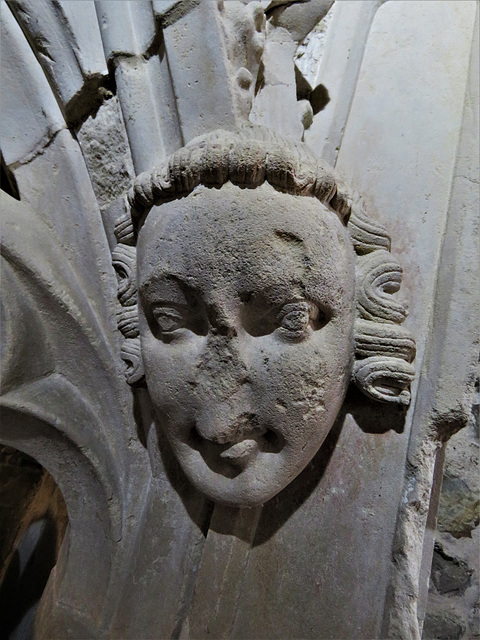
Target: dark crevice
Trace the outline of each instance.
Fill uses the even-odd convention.
[[[1,167],[0,186],[1,190],[17,200],[20,201],[19,189],[13,172],[9,169],[4,160],[3,153],[2,155],[0,151]]]
[[[104,102],[114,96],[116,92],[114,73],[107,76],[96,75],[86,79],[80,91],[71,98],[65,107],[65,117],[68,128],[73,131],[78,131],[82,124],[86,121],[88,117],[95,117],[99,109]]]
[[[201,0],[185,0],[176,3],[168,9],[159,17],[161,26],[165,28],[173,24],[183,17],[198,5],[200,4]]]
[[[35,612],[51,572],[56,563],[60,547],[66,531],[68,517],[64,500],[52,477],[35,459],[13,448],[2,445],[0,449],[0,519],[2,526],[0,533],[0,636],[6,640],[32,637]]]
[[[285,9],[291,5],[301,3],[306,0],[286,0],[283,2],[279,2],[265,11],[265,15],[267,20],[271,19],[272,17],[276,17],[282,13]]]
[[[159,19],[156,19],[155,23],[155,35],[151,43],[145,52],[143,57],[147,60],[156,55],[158,55],[161,61],[163,60],[166,51],[165,46],[163,30]]]
[[[21,166],[24,166],[29,164],[41,155],[43,155],[47,149],[51,146],[56,139],[59,133],[67,129],[62,128],[50,134],[51,136],[43,145],[38,147],[33,150],[25,157],[15,162],[10,165],[10,170],[14,170]]]
[[[453,557],[446,553],[439,543],[435,543],[432,565],[431,578],[434,587],[439,594],[462,595],[471,584],[471,577],[473,572],[464,561]]]
[[[323,84],[319,84],[313,90],[310,95],[309,100],[312,106],[314,116],[318,113],[323,110],[330,101],[330,97],[327,88]]]
[[[255,96],[262,90],[265,85],[265,75],[264,77],[265,69],[263,61],[261,59],[260,64],[258,70],[256,83],[254,93]]]
[[[309,101],[312,107],[313,115],[315,115],[324,109],[330,101],[329,93],[326,87],[320,83],[314,89],[303,75],[295,64],[295,73],[297,96],[297,100],[303,100],[305,99]]]
[[[296,86],[297,100],[308,99],[313,89],[296,64],[295,63],[294,67]]]

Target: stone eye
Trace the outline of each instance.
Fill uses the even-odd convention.
[[[282,309],[278,316],[277,320],[278,326],[281,331],[286,337],[299,338],[305,337],[307,331],[310,327],[314,329],[318,328],[318,322],[321,314],[318,308],[312,303],[305,301],[286,304]]]
[[[285,305],[282,309],[278,317],[278,325],[289,331],[300,331],[306,328],[310,319],[310,304],[306,302],[299,302]]]
[[[179,306],[170,306],[166,304],[158,304],[151,307],[151,316],[150,324],[152,332],[156,337],[164,342],[168,343],[180,338],[184,338],[191,334],[201,336],[207,335],[208,331],[208,321],[205,315],[201,311]]]
[[[177,309],[164,307],[156,307],[153,311],[154,318],[159,328],[162,333],[170,333],[184,327],[184,319],[182,314]]]

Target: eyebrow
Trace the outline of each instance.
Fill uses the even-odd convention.
[[[190,307],[199,299],[199,293],[188,283],[176,274],[164,272],[160,274],[150,273],[148,277],[140,284],[140,289],[151,304],[159,304],[172,303],[179,306],[186,307]]]

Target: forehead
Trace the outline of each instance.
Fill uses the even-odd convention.
[[[353,250],[348,234],[336,215],[325,207],[317,199],[280,193],[267,184],[255,189],[243,189],[228,183],[220,189],[200,188],[185,198],[166,203],[151,210],[140,233],[137,246],[140,285],[144,292],[156,287],[163,280],[179,280],[196,289],[205,290],[234,288],[238,293],[255,293],[267,288],[299,286],[305,288],[314,286],[329,289],[334,296],[344,295],[346,289],[350,290],[353,278]]]

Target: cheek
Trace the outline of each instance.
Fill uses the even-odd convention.
[[[155,409],[159,412],[164,412],[172,417],[177,414],[187,414],[194,409],[196,395],[192,393],[195,384],[196,362],[200,346],[195,342],[200,342],[200,339],[183,342],[177,345],[170,344],[166,345],[151,335],[141,336],[141,342],[146,382]]]
[[[329,428],[333,422],[341,405],[350,377],[353,354],[352,330],[348,324],[336,325],[333,321],[330,325],[312,335],[309,340],[296,344],[281,344],[277,341],[265,340],[256,359],[258,403],[257,408],[259,412],[264,414],[264,419],[273,421],[277,429],[290,440],[303,439],[322,427]]]

